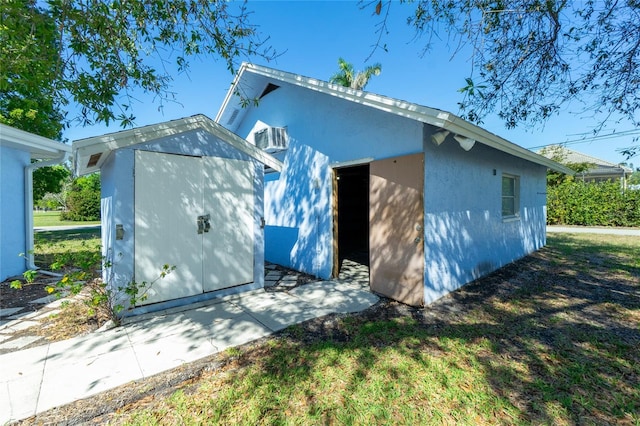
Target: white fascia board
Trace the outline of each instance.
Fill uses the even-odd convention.
[[[221,124],[220,121],[224,112],[232,101],[234,100],[234,96],[237,91],[237,87],[249,63],[243,62],[235,76],[233,81],[228,91],[214,120],[216,123]]]
[[[13,148],[24,150],[30,152],[32,159],[49,159],[58,158],[67,153],[71,152],[72,147],[66,144],[9,126],[0,123],[0,143]]]
[[[203,115],[197,115],[191,117],[175,120],[90,138],[74,141],[73,145],[76,173],[80,175],[97,171],[108,157],[111,151],[129,146],[152,141],[164,137],[175,135],[194,130],[202,129],[215,136],[232,146],[264,164],[278,171],[282,171],[282,163],[271,155],[261,150]],[[90,156],[99,153],[103,153],[97,164],[92,167],[82,166]]]
[[[249,72],[269,78],[323,93],[400,116],[422,122],[472,139],[498,150],[535,163],[565,174],[573,174],[572,170],[556,162],[517,145],[462,119],[448,112],[384,96],[340,86],[323,81],[290,73],[252,64],[243,63],[240,71],[218,115],[220,117],[234,93],[243,73]]]
[[[570,175],[575,174],[572,170],[561,164],[520,146],[506,140],[498,136],[468,122],[450,113],[450,118],[447,119],[442,128],[452,132],[475,140],[485,145],[509,154],[532,162],[546,167],[555,171]]]

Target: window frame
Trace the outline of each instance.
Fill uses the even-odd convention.
[[[501,180],[501,216],[504,221],[514,220],[518,220],[520,217],[520,176],[506,173],[503,173]],[[504,179],[510,179],[513,183],[513,195],[505,195],[504,186]],[[513,212],[509,212],[506,215],[504,207],[506,199],[512,200],[513,208]]]

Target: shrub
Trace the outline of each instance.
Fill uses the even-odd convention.
[[[568,179],[555,185],[549,185],[547,192],[547,220],[549,224],[596,226],[620,226],[635,227],[640,226],[640,191],[634,190],[622,191],[618,182],[590,183]]]
[[[66,198],[66,204],[67,210],[61,214],[61,220],[82,221],[91,221],[100,219],[100,206],[101,202],[100,189],[100,178],[99,174],[93,174],[88,176],[75,179]]]
[[[82,221],[91,221],[100,219],[100,193],[89,189],[82,189],[78,191],[71,191],[67,197],[67,206],[68,210],[61,213],[61,220]]]

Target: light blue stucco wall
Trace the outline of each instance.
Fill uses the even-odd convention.
[[[21,275],[26,269],[25,258],[19,255],[26,252],[25,201],[24,197],[25,191],[24,170],[30,163],[30,153],[26,151],[0,146],[0,281],[12,276]]]
[[[440,147],[430,142],[432,128],[425,125],[425,196],[424,200],[425,220],[425,303],[429,303],[449,292],[469,282],[493,271],[540,248],[545,244],[546,202],[546,168],[512,156],[478,143],[466,153],[450,135]],[[503,220],[501,209],[502,173],[518,176],[520,183],[520,218]]]
[[[261,222],[264,212],[264,198],[263,165],[242,152],[204,131],[192,131],[183,134],[161,138],[152,142],[135,145],[112,152],[101,168],[102,198],[102,232],[103,254],[112,262],[113,266],[102,271],[105,278],[120,286],[134,279],[134,246],[135,207],[134,180],[135,150],[140,150],[196,156],[211,156],[249,161],[254,169],[254,260],[253,283],[233,289],[226,289],[209,293],[203,296],[195,296],[176,302],[170,301],[136,309],[135,314],[153,310],[162,309],[179,304],[190,303],[205,298],[220,297],[230,293],[264,286],[264,233]],[[124,239],[116,240],[116,224],[122,224],[124,231]],[[158,188],[160,197],[162,188]]]
[[[326,279],[330,277],[333,265],[332,194],[332,171],[331,164],[365,158],[380,159],[422,151],[422,124],[418,122],[301,88],[285,85],[260,100],[259,106],[249,111],[236,131],[241,136],[247,138],[258,121],[277,127],[287,127],[290,140],[290,147],[282,157],[284,164],[282,173],[265,177],[266,260]]]
[[[421,152],[425,153],[424,241],[425,257],[425,304],[455,289],[543,246],[545,241],[546,168],[477,143],[470,151],[464,151],[451,136],[439,147],[429,140],[434,127],[419,122],[305,89],[284,85],[260,100],[260,104],[248,111],[236,131],[241,137],[248,137],[259,121],[271,126],[288,128],[291,148],[280,155],[284,162],[283,172],[265,177],[266,259],[270,261],[327,279],[332,271],[333,253],[331,164],[367,158],[375,160]],[[504,221],[501,214],[501,179],[503,172],[520,176],[520,219]]]

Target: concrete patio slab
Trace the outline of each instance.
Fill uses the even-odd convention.
[[[316,317],[327,315],[331,313],[331,309],[320,308],[310,305],[299,299],[290,298],[290,301],[283,301],[251,310],[250,315],[270,329],[275,332],[294,324],[303,322]]]
[[[252,311],[265,308],[275,304],[289,301],[290,297],[284,293],[271,293],[261,292],[256,294],[246,295],[242,294],[230,299],[231,302],[248,311]]]
[[[45,362],[49,346],[45,345],[0,356],[0,364],[2,373],[0,377],[0,423],[4,424],[11,420],[18,420],[36,414],[37,403],[44,373]]]
[[[29,320],[12,320],[10,323],[6,324],[5,328],[13,331],[14,332],[21,331],[36,325],[38,324],[38,322]]]
[[[0,343],[0,350],[7,349],[17,349],[22,348],[43,338],[39,336],[24,336],[4,343]]]
[[[367,308],[376,303],[379,299],[376,295],[353,286],[353,287],[338,283],[326,282],[321,282],[313,283],[293,289],[289,293],[294,296],[317,308],[323,308],[340,313],[348,313],[357,312]]]
[[[45,410],[81,399],[128,382],[141,379],[181,365],[269,335],[290,325],[335,312],[352,312],[366,308],[377,302],[378,298],[361,285],[344,282],[327,281],[300,286],[287,292],[266,292],[261,289],[160,312],[125,319],[123,326],[63,341],[0,355],[0,424],[24,418]],[[14,325],[26,323],[31,321],[15,321],[5,329],[8,333]]]
[[[125,332],[120,328],[104,332],[96,333],[67,340],[52,343],[48,345],[48,351],[46,359],[47,366],[54,365],[60,365],[67,368],[74,363],[81,363],[93,358],[106,354],[112,353],[132,347]]]
[[[24,309],[23,307],[16,307],[12,308],[6,308],[0,309],[0,316],[6,317],[11,315]]]
[[[72,401],[90,396],[126,383],[134,379],[143,377],[133,348],[129,346],[119,350],[79,359],[68,359],[47,362],[44,373],[37,408],[38,412],[46,410]]]
[[[48,304],[57,300],[59,298],[58,297],[54,295],[50,295],[28,302],[31,304]]]

